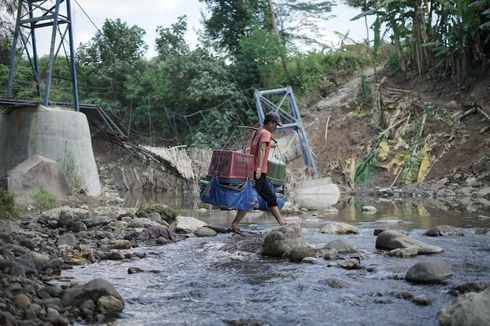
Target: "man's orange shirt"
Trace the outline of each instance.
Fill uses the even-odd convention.
[[[267,130],[263,128],[257,130],[254,135],[251,141],[250,154],[254,156],[254,171],[256,171],[259,164],[258,159],[259,159],[258,155],[259,147],[260,143],[266,143],[266,150],[265,148],[264,158],[261,171],[266,174],[267,170],[267,166],[269,154],[271,147],[271,133]]]

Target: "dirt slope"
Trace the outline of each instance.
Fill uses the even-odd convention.
[[[441,83],[418,79],[407,80],[401,77],[386,77],[382,84],[381,91],[382,109],[385,121],[384,129],[389,126],[390,119],[396,120],[397,109],[401,108],[399,117],[405,117],[407,122],[398,125],[387,133],[390,150],[387,158],[383,161],[378,158],[378,165],[386,165],[398,154],[414,149],[421,151],[423,139],[431,145],[430,156],[432,164],[425,179],[425,183],[447,177],[452,178],[456,177],[463,178],[474,177],[489,185],[490,157],[490,120],[477,110],[461,118],[462,114],[475,107],[490,112],[487,106],[490,101],[490,80],[488,72],[465,89],[445,86]],[[344,185],[352,185],[351,178],[347,171],[349,159],[360,159],[368,155],[368,150],[377,145],[377,138],[382,130],[374,127],[370,113],[356,114],[354,102],[359,91],[360,76],[354,76],[335,91],[308,108],[302,110],[310,141],[316,156],[317,167],[322,176],[331,176],[334,182]],[[367,186],[389,187],[395,180],[393,173],[384,168],[378,167],[372,171]],[[298,158],[288,166],[293,169],[303,167],[303,158]],[[374,78],[372,68],[363,72],[371,83]],[[404,185],[403,177],[399,177],[394,185]],[[421,126],[425,114],[425,123]],[[384,76],[380,73],[379,80]]]

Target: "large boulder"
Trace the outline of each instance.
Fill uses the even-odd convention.
[[[177,216],[174,223],[172,223],[170,227],[177,232],[190,233],[191,233],[202,227],[206,226],[208,225],[204,222],[193,217],[181,216]]]
[[[39,223],[49,226],[53,228],[61,227],[65,228],[69,228],[78,222],[84,220],[89,217],[89,212],[87,209],[77,208],[72,208],[67,206],[64,206],[56,208],[43,212],[38,220]]]
[[[130,228],[146,228],[155,225],[156,225],[160,224],[147,218],[134,218],[129,222],[127,227]]]
[[[440,225],[431,228],[424,233],[424,235],[429,236],[464,236],[464,232],[462,229],[458,228],[448,225]]]
[[[311,257],[316,257],[316,253],[315,249],[308,247],[296,247],[298,248],[293,248],[288,254],[288,256],[291,262],[299,263],[303,261],[304,259],[308,257],[313,258]]]
[[[163,238],[169,241],[169,242],[173,242],[179,240],[179,236],[174,232],[167,227],[162,225],[156,224],[158,225],[153,225],[147,228],[140,233],[137,238],[138,241],[143,241],[145,242],[157,240],[160,238]]]
[[[418,252],[418,248],[416,247],[409,247],[405,248],[397,248],[390,251],[388,253],[389,256],[402,257],[402,258],[411,257],[417,256]]]
[[[295,248],[300,248],[305,247],[301,226],[297,223],[289,223],[289,224],[275,228],[271,232],[267,234],[264,240],[262,254],[266,256],[277,257],[282,257],[283,255],[287,255]]]
[[[489,287],[490,287],[490,285],[487,284],[482,282],[467,282],[469,283],[464,283],[456,286],[452,288],[449,292],[451,294],[457,296],[470,292],[479,292],[483,291]]]
[[[392,250],[397,248],[401,248],[418,247],[418,254],[431,254],[440,253],[444,251],[442,248],[435,246],[430,245],[425,243],[409,237],[397,231],[388,230],[379,234],[376,240],[376,248],[379,249]]]
[[[199,228],[194,231],[194,235],[198,236],[199,237],[213,237],[217,235],[218,234],[217,231],[214,230],[208,227],[203,227]]]
[[[490,288],[487,288],[485,291],[478,293],[471,292],[460,296],[448,306],[439,311],[437,317],[441,326],[478,325],[490,325],[490,315],[489,311],[490,303]]]
[[[79,307],[82,312],[85,319],[94,320],[97,313],[101,313],[106,317],[111,317],[121,312],[124,307],[124,301],[120,295],[112,285],[108,281],[101,279],[95,279],[85,284],[79,285],[67,289],[62,298],[62,305],[65,307]]]
[[[62,169],[56,161],[47,158],[40,155],[34,155],[16,166],[11,170],[7,172],[7,182],[9,191],[17,193],[33,193],[41,189],[54,194],[58,197],[64,197],[69,191],[69,187],[64,173]]]
[[[339,240],[333,240],[328,243],[322,248],[319,251],[322,255],[333,250],[334,250],[338,253],[353,253],[357,252],[350,244],[342,240],[338,239]]]
[[[163,221],[164,219],[168,223],[173,223],[177,216],[177,212],[172,208],[164,204],[154,203],[148,203],[140,206],[135,214],[139,217],[148,217],[152,213],[158,213]]]
[[[427,261],[425,262],[420,262],[411,267],[407,272],[405,277],[407,281],[415,283],[431,283],[435,284],[444,282],[445,281],[452,276],[452,272],[448,265],[441,261]]]
[[[358,234],[359,232],[357,228],[349,224],[340,222],[331,222],[327,224],[321,229],[321,233],[332,234]]]
[[[0,270],[4,270],[4,273],[16,276],[37,275],[38,271],[36,262],[39,263],[35,257],[33,256],[32,251],[22,246],[17,245],[13,244],[6,244],[0,247]]]

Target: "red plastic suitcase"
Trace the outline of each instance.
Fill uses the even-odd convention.
[[[253,175],[253,155],[227,150],[214,150],[208,172],[208,176],[213,176],[215,175],[222,179],[230,179],[245,180],[248,178],[252,181],[254,180]]]

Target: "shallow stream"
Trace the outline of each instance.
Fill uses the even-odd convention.
[[[252,213],[245,219],[242,228],[244,235],[222,234],[212,238],[193,238],[163,246],[135,248],[131,250],[148,254],[146,259],[126,261],[105,261],[64,271],[63,276],[81,283],[97,278],[103,278],[112,283],[124,298],[126,306],[116,325],[437,325],[437,312],[455,299],[448,292],[453,287],[462,283],[476,281],[490,283],[490,235],[474,235],[475,228],[490,227],[490,211],[464,212],[420,202],[382,202],[372,199],[353,199],[337,204],[338,213],[324,211],[308,212],[286,218],[292,221],[301,221],[307,244],[319,247],[334,239],[342,239],[354,246],[362,254],[361,269],[347,270],[336,267],[327,267],[329,261],[320,258],[318,264],[295,264],[285,260],[262,257],[260,253],[263,238],[276,224],[270,214]],[[389,257],[376,250],[373,232],[375,228],[405,229],[411,237],[446,249],[442,254],[404,258]],[[404,281],[405,272],[417,262],[436,259],[446,262],[454,273],[446,285],[415,285]],[[178,207],[193,207],[181,210],[181,215],[192,215],[212,225],[227,226],[234,217],[234,211],[198,210],[194,207],[197,201],[191,198],[164,198],[162,202]],[[361,230],[359,235],[328,235],[320,233],[321,226],[332,220],[353,224]],[[447,224],[464,228],[466,236],[432,238],[422,235],[429,226]],[[414,297],[424,296],[432,302],[427,306],[420,306],[405,298],[407,293]],[[362,205],[373,205],[379,209],[374,215],[361,212]],[[128,267],[139,267],[146,272],[128,275]]]

